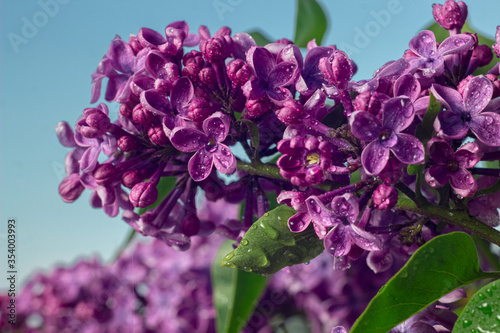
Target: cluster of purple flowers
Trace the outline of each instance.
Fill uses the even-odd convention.
[[[335,268],[344,269],[367,251],[369,266],[376,272],[389,269],[394,252],[407,257],[414,251],[414,245],[436,234],[435,222],[395,208],[400,192],[421,191],[429,202],[451,207],[463,206],[463,197],[473,197],[478,190],[492,185],[500,177],[498,170],[475,167],[479,161],[498,161],[500,154],[500,64],[496,63],[486,75],[473,75],[476,69],[492,62],[494,52],[500,57],[500,27],[493,48],[479,44],[476,34],[460,33],[468,12],[465,3],[447,0],[445,4],[433,6],[433,14],[438,23],[450,32],[450,36],[438,44],[432,31],[422,31],[409,42],[409,48],[400,59],[386,63],[369,80],[353,81],[356,66],[346,53],[333,46],[318,46],[313,39],[308,45],[305,55],[289,40],[281,40],[259,47],[250,35],[223,27],[213,35],[203,25],[193,34],[184,21],[170,23],[162,34],[145,27],[126,41],[116,36],[92,77],[92,103],[99,101],[103,80],[107,79],[105,100],[120,103],[118,117],[113,122],[105,103],[84,110],[73,128],[63,121],[56,126],[57,137],[64,146],[72,148],[65,160],[67,176],[60,184],[59,191],[64,201],[73,203],[85,189],[92,190],[91,205],[112,216],[122,213],[123,219],[141,234],[154,237],[177,249],[188,250],[192,236],[206,237],[215,231],[233,239],[240,237],[269,207],[268,192],[278,193],[278,201],[294,208],[298,212],[287,222],[291,231],[300,232],[312,224],[325,249],[335,257]],[[246,202],[242,219],[201,219],[196,200],[197,193],[202,193],[209,201]],[[498,225],[499,196],[488,194],[466,201],[472,215],[491,225]],[[433,124],[434,131],[431,139],[415,136],[429,105],[430,93],[443,105]],[[423,165],[425,183],[416,189],[416,177],[407,173],[407,165]],[[174,187],[159,200],[158,183],[167,177]],[[396,236],[404,228],[418,229],[419,237]],[[150,207],[155,202],[154,208],[139,216],[133,209]],[[277,162],[263,164],[261,158]],[[359,182],[350,179],[359,173]]]

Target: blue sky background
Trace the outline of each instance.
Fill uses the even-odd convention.
[[[90,106],[91,75],[116,34],[127,40],[130,33],[136,34],[141,27],[148,27],[163,32],[166,25],[176,20],[186,20],[192,32],[196,32],[200,24],[207,25],[212,33],[224,25],[229,26],[234,33],[260,29],[272,37],[293,39],[295,16],[295,1],[234,0],[196,1],[151,0],[142,2],[127,0],[116,1],[78,0],[0,0],[0,258],[0,269],[6,273],[7,248],[6,237],[8,218],[15,218],[17,222],[18,274],[22,282],[36,269],[48,270],[56,263],[70,264],[78,258],[98,255],[104,260],[109,260],[131,229],[119,217],[110,218],[101,211],[90,208],[86,192],[76,203],[66,204],[60,198],[57,191],[59,183],[65,176],[63,162],[68,149],[60,145],[55,135],[54,126],[62,119],[73,125],[83,109]],[[336,1],[321,0],[330,23],[323,44],[334,44],[347,51],[359,68],[357,79],[369,78],[374,70],[387,61],[399,58],[407,47],[410,39],[432,22],[431,1],[403,0],[374,1],[370,0]],[[500,22],[500,1],[493,0],[469,1],[470,25],[491,38]],[[394,11],[381,23],[377,23],[375,16],[388,8]],[[116,116],[117,107],[111,107],[112,119]],[[6,288],[6,280],[1,278],[0,289]],[[35,29],[28,30],[28,26],[35,23]],[[44,15],[44,5],[50,13]]]

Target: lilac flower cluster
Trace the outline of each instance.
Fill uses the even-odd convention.
[[[496,63],[486,75],[474,75],[475,70],[490,63],[494,57],[490,46],[479,45],[476,34],[460,33],[468,12],[463,1],[447,0],[444,5],[435,5],[432,10],[436,21],[451,34],[439,44],[432,31],[422,31],[409,41],[409,46],[400,59],[386,63],[368,80],[352,80],[357,67],[347,54],[333,46],[319,46],[312,39],[304,52],[287,39],[259,47],[248,33],[234,33],[225,26],[213,35],[203,25],[193,34],[184,21],[170,23],[162,34],[145,27],[126,41],[116,36],[92,77],[92,103],[99,101],[103,80],[107,79],[105,100],[120,103],[117,120],[113,120],[105,103],[84,110],[73,129],[63,121],[56,128],[60,142],[71,149],[65,160],[67,176],[60,184],[59,191],[64,201],[73,203],[85,189],[92,191],[90,203],[112,217],[122,213],[123,219],[141,234],[154,237],[175,248],[186,250],[194,236],[206,237],[215,231],[233,239],[241,237],[254,221],[269,209],[269,192],[278,194],[278,202],[292,206],[297,212],[287,223],[292,232],[302,232],[311,225],[327,251],[334,256],[336,269],[345,269],[364,254],[374,272],[389,270],[395,256],[407,258],[417,246],[437,234],[437,221],[400,208],[397,204],[403,194],[413,200],[420,198],[447,208],[462,207],[489,225],[498,225],[498,196],[489,194],[473,197],[479,189],[491,186],[500,175],[497,169],[477,168],[479,161],[498,161],[500,156],[500,65]],[[211,201],[246,202],[241,219],[202,219],[196,201],[198,193]],[[431,122],[430,134],[423,135],[421,128],[428,127],[431,94],[442,104],[441,110]],[[160,197],[161,181],[170,182],[171,190]],[[499,56],[500,27],[492,50]],[[408,174],[409,165],[420,167],[421,175]],[[152,208],[140,216],[133,208],[148,208]]]

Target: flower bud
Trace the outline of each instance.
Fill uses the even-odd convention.
[[[208,100],[202,97],[195,97],[191,102],[188,107],[188,117],[196,122],[201,122],[211,115],[216,111],[215,109]]]
[[[94,178],[97,184],[103,186],[110,185],[116,178],[116,173],[117,173],[116,169],[114,165],[110,163],[105,163],[96,167],[93,173]]]
[[[393,208],[397,202],[398,198],[398,194],[397,190],[393,187],[385,184],[381,184],[376,189],[373,194],[373,199],[374,207],[379,210],[385,210]]]
[[[302,104],[296,100],[290,99],[284,102],[282,108],[277,110],[276,113],[277,118],[283,123],[288,126],[293,125],[300,124],[302,121],[302,117],[304,113],[304,108]]]
[[[154,117],[152,113],[144,109],[141,105],[142,104],[137,104],[134,108],[132,112],[132,119],[134,123],[141,125],[145,128],[148,128],[151,122],[153,121]]]
[[[347,86],[354,73],[354,67],[352,62],[344,51],[336,50],[328,57],[320,58],[319,68],[322,73],[329,83],[335,86],[339,89],[347,90]]]
[[[129,152],[132,151],[137,150],[140,146],[137,140],[133,137],[128,135],[125,135],[120,137],[117,141],[117,145],[119,149],[125,152]]]
[[[157,200],[158,196],[158,191],[155,185],[150,181],[142,182],[135,185],[132,189],[130,193],[129,198],[134,207],[144,208],[149,206],[153,204]]]
[[[59,186],[59,193],[61,196],[63,201],[69,203],[74,202],[80,196],[84,189],[84,186],[81,184],[78,173],[73,173],[63,179]]]
[[[272,110],[272,103],[265,99],[251,100],[249,98],[245,104],[245,106],[248,112],[247,115],[248,118],[251,119],[259,118],[260,117]]]
[[[201,69],[199,73],[199,78],[201,82],[205,84],[212,89],[214,89],[218,86],[218,82],[217,77],[215,71],[212,67],[206,67],[202,69]]]
[[[228,76],[232,83],[236,86],[241,86],[249,80],[252,74],[252,70],[250,66],[247,65],[244,61],[240,59],[236,59],[227,66],[227,70]]]
[[[132,111],[130,107],[129,106],[125,104],[121,104],[119,110],[120,114],[125,117],[130,117],[132,113]]]
[[[182,231],[185,235],[189,237],[192,236],[197,235],[200,230],[200,221],[196,215],[195,213],[192,213],[188,215],[182,220]]]
[[[448,0],[442,5],[438,4],[434,4],[432,9],[433,15],[437,23],[442,27],[447,30],[451,30],[455,34],[459,33],[463,26],[466,20],[468,12],[466,4],[462,1],[455,2],[455,0]]]
[[[228,48],[226,40],[222,37],[214,37],[203,41],[200,45],[200,49],[202,53],[204,58],[211,63],[223,61],[227,56],[228,52]]]
[[[60,121],[56,126],[56,134],[60,142],[63,146],[73,148],[71,147],[76,147],[76,143],[74,139],[74,134],[72,129],[70,125],[66,122]]]
[[[151,126],[148,131],[148,135],[152,142],[158,145],[164,145],[168,143],[169,141],[165,134],[165,133],[162,126],[160,125],[156,125],[158,126]]]

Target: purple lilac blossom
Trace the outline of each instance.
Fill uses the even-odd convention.
[[[435,163],[428,168],[425,173],[425,181],[432,187],[442,187],[449,181],[451,186],[456,193],[463,197],[472,196],[477,189],[477,185],[473,176],[467,169],[471,168],[481,160],[482,153],[479,147],[474,143],[467,143],[454,152],[452,148],[448,142],[442,139],[434,137],[427,144],[427,150],[431,158]]]
[[[188,169],[191,176],[195,181],[200,181],[206,179],[210,173],[213,165],[222,173],[232,174],[236,168],[236,159],[228,146],[222,143],[226,138],[230,129],[230,118],[220,112],[217,112],[203,121],[203,132],[189,127],[176,127],[172,132],[171,137],[171,141],[174,147],[179,150],[185,152],[196,152],[191,158],[188,163]]]
[[[479,76],[469,79],[463,88],[463,94],[452,88],[436,84],[432,85],[430,90],[446,109],[438,114],[434,124],[434,128],[439,135],[451,139],[461,139],[465,137],[470,129],[481,142],[489,146],[500,146],[500,115],[493,112],[484,112],[485,108],[491,100],[493,92],[493,87],[490,80],[483,76]]]
[[[413,105],[407,97],[397,97],[389,100],[384,104],[382,112],[382,121],[379,121],[376,117],[369,113],[364,111],[357,111],[352,114],[349,121],[353,135],[359,139],[365,141],[370,142],[363,150],[361,158],[364,168],[368,175],[375,175],[381,172],[384,168],[389,160],[390,152],[392,152],[400,162],[407,164],[418,164],[423,162],[424,158],[424,148],[421,142],[413,136],[408,134],[402,133],[412,122],[414,118],[414,114]]]

